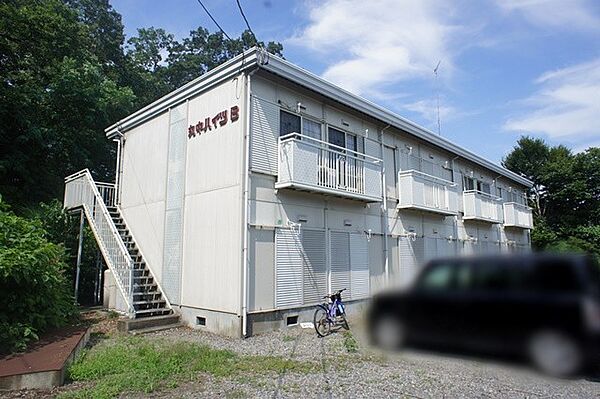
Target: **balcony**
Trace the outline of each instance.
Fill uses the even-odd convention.
[[[400,171],[398,175],[400,197],[398,208],[403,209],[413,209],[445,215],[454,215],[458,213],[458,194],[456,184],[450,181],[421,172],[414,170]]]
[[[309,137],[294,133],[279,138],[278,178],[275,187],[276,189],[289,188],[343,197],[368,202],[378,202],[382,200],[382,160]]]
[[[514,202],[504,203],[504,227],[514,227],[526,229],[532,229],[533,227],[532,212],[530,207]]]
[[[475,190],[463,191],[463,205],[464,213],[463,220],[474,220],[496,224],[502,223],[502,216],[503,218],[501,199],[489,194]]]

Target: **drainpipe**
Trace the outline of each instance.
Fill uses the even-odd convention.
[[[384,142],[384,131],[390,127],[389,123],[387,126],[382,129],[380,134],[381,144],[380,142],[382,161],[382,192],[383,196],[382,207],[382,214],[384,245],[384,267],[386,287],[389,285],[389,261],[388,238],[388,234],[389,226],[388,222],[387,205],[387,197],[385,175],[386,170],[385,169],[384,153],[385,149]]]
[[[455,254],[458,254],[459,250],[459,246],[458,227],[458,215],[453,216],[453,231],[455,242]],[[455,156],[451,161],[452,181],[458,186],[456,179],[455,160],[459,158],[459,156]],[[462,203],[463,199],[462,194],[461,192],[456,200]],[[464,204],[463,207],[464,210]]]
[[[256,69],[246,74],[245,104],[244,149],[244,160],[243,215],[243,237],[242,260],[242,332],[243,339],[247,337],[248,295],[248,265],[249,229],[249,191],[250,177],[249,173],[250,151],[250,105],[250,101],[251,95],[250,90],[251,76],[259,69]]]
[[[122,162],[121,157],[122,153],[122,149],[124,142],[124,136],[119,127],[117,129],[117,133],[120,137],[117,139],[113,139],[117,144],[117,155],[115,177],[115,184],[114,201],[114,205],[117,206],[120,202],[120,183],[122,171]]]

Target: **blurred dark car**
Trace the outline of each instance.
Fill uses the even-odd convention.
[[[399,348],[408,343],[424,343],[500,353],[524,355],[543,371],[549,374],[560,376],[570,375],[597,361],[600,350],[600,269],[592,258],[578,255],[530,255],[462,257],[436,260],[426,264],[410,288],[406,290],[384,292],[374,297],[368,315],[370,338],[375,345],[387,350]]]

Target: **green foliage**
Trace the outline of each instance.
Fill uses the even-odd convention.
[[[273,356],[241,356],[229,351],[186,342],[170,342],[146,339],[142,337],[122,337],[113,342],[103,342],[82,355],[69,369],[70,378],[76,381],[86,381],[94,383],[91,387],[66,394],[62,397],[109,398],[116,397],[125,392],[138,392],[149,393],[159,388],[168,387],[167,382],[171,380],[171,386],[179,380],[192,379],[200,372],[209,373],[215,376],[228,376],[244,372],[265,373],[272,372],[279,373],[285,371],[304,373],[310,372],[315,367],[310,363],[296,361]]]
[[[225,40],[220,33],[210,33],[201,26],[179,42],[162,29],[140,29],[137,36],[129,39],[125,48],[125,36],[121,17],[106,0],[13,0],[0,3],[0,99],[0,191],[18,212],[37,203],[61,197],[64,184],[64,176],[87,167],[98,180],[113,180],[115,145],[105,138],[104,129],[141,106],[145,105],[254,45],[259,44],[250,32],[245,32],[235,41]],[[273,53],[281,54],[282,44],[271,42],[264,46]]]
[[[343,344],[347,352],[351,353],[355,353],[358,352],[358,343],[351,332],[349,331],[344,331],[343,336]]]
[[[565,146],[550,146],[542,140],[529,137],[522,137],[513,150],[503,161],[503,165],[513,171],[525,176],[534,182],[534,186],[529,192],[529,203],[534,210],[534,229],[531,236],[535,249],[590,253],[600,256],[600,148],[590,148],[575,155]]]
[[[75,312],[69,281],[65,274],[66,266],[64,248],[48,241],[46,237],[47,233],[38,220],[30,220],[14,215],[0,199],[0,304],[0,352],[24,349],[28,342],[37,339],[37,335],[49,328],[61,326],[74,316]]]

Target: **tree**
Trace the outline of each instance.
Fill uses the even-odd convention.
[[[97,56],[89,50],[95,48],[88,28],[80,22],[77,11],[57,0],[30,3],[22,0],[0,4],[0,31],[8,33],[0,35],[0,96],[4,99],[0,105],[0,117],[3,122],[0,126],[0,190],[8,200],[19,208],[61,196],[64,176],[84,167],[91,167],[96,177],[105,178],[111,175],[113,167],[112,150],[103,133],[105,127],[126,114],[132,109],[134,96],[131,89],[120,86],[106,74]]]
[[[38,334],[50,328],[63,325],[75,315],[75,308],[69,280],[65,275],[68,270],[64,248],[48,241],[45,231],[39,222],[20,217],[11,212],[0,196],[0,304],[0,353],[24,349],[29,341],[36,340]]]
[[[569,249],[577,248],[600,255],[600,191],[600,148],[590,148],[583,152],[575,154],[565,146],[550,146],[542,140],[523,136],[503,161],[503,166],[530,179],[534,185],[529,191],[529,201],[534,211],[535,227],[532,233],[532,241],[535,247],[542,249],[552,248]]]

